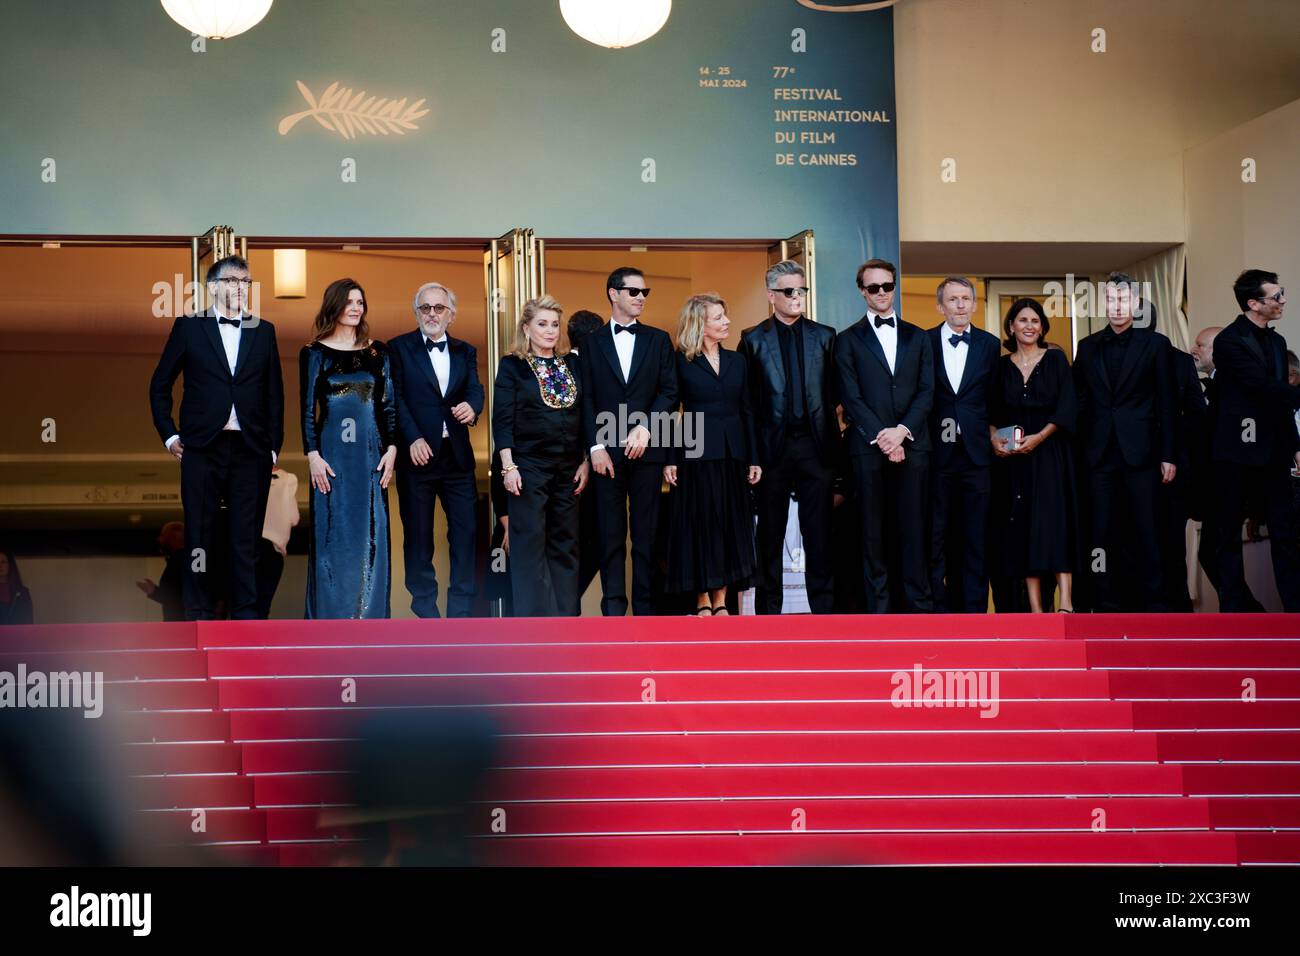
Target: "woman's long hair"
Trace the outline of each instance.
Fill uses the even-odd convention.
[[[361,319],[355,330],[354,344],[364,345],[370,341],[368,324],[366,318],[368,311],[368,301],[363,288],[352,278],[342,278],[331,283],[325,290],[320,309],[314,319],[311,342],[317,342],[331,335],[348,304],[350,292],[354,289],[360,292],[362,297],[363,311]]]
[[[726,312],[726,302],[714,293],[691,295],[685,303],[680,313],[677,334],[677,348],[683,352],[687,361],[692,361],[703,352],[704,330],[710,305],[720,305]]]
[[[1013,329],[1014,318],[1025,308],[1031,308],[1039,317],[1041,330],[1037,344],[1039,348],[1046,349],[1048,345],[1045,338],[1050,330],[1050,323],[1042,305],[1035,299],[1027,297],[1021,297],[1014,301],[1006,314],[1004,321],[1004,332],[1006,336],[1004,344],[1008,351],[1013,352],[1018,351],[1018,344]]]
[[[531,353],[531,345],[525,331],[525,325],[532,321],[542,310],[555,312],[560,322],[560,336],[553,351],[556,356],[562,356],[568,353],[568,347],[565,341],[563,322],[563,308],[558,301],[549,295],[544,295],[527,301],[522,310],[515,332],[510,351],[511,355],[524,359]]]

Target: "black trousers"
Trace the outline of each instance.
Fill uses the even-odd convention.
[[[817,615],[834,611],[835,592],[831,563],[831,522],[833,507],[834,469],[830,462],[824,461],[811,434],[789,433],[787,437],[784,455],[764,466],[760,482],[755,486],[758,510],[757,539],[756,614],[781,614],[783,604],[783,551],[791,491],[797,495],[800,532],[803,540],[805,581],[810,610]]]
[[[626,545],[630,521],[632,557],[632,610],[635,615],[651,615],[655,613],[652,590],[654,544],[659,520],[663,464],[619,457],[615,462],[613,479],[592,472],[600,556],[599,564],[602,590],[602,613],[606,616],[624,616],[628,608],[626,576]]]
[[[1135,468],[1124,461],[1113,438],[1101,460],[1087,472],[1091,523],[1089,552],[1086,557],[1095,611],[1168,611],[1165,593],[1160,531],[1157,514],[1161,477],[1158,463]]]
[[[590,487],[579,497],[579,573],[578,588],[580,600],[600,570],[601,564],[601,543],[596,504],[596,496]]]
[[[229,576],[230,614],[231,619],[256,619],[260,616],[256,575],[257,543],[261,538],[271,478],[272,463],[270,453],[249,448],[240,431],[223,431],[204,448],[185,446],[181,462],[181,494],[184,513],[186,551],[189,558],[184,584],[186,612],[188,620],[213,620],[215,598],[226,592],[227,582],[212,580],[222,567]],[[222,502],[227,504],[227,521],[223,528],[219,513]],[[227,558],[218,562],[212,559],[220,552]]]
[[[578,463],[559,464],[534,460],[518,462],[522,483],[520,496],[507,495],[510,547],[510,569],[514,615],[518,617],[577,616],[580,612],[580,596],[578,592],[578,502],[573,479]]]
[[[1167,485],[1161,485],[1157,493],[1158,523],[1163,564],[1162,569],[1166,605],[1171,612],[1191,612],[1193,608],[1187,580],[1186,528],[1191,509],[1189,483],[1180,477],[1176,477],[1175,481]]]
[[[263,537],[258,540],[258,556],[256,570],[258,593],[258,618],[268,620],[273,600],[284,569],[284,558],[269,540]]]
[[[987,612],[989,586],[986,556],[986,540],[992,481],[990,466],[975,466],[963,445],[959,442],[947,464],[936,468],[933,473],[930,511],[931,521],[931,591],[936,611],[982,613]]]
[[[439,498],[446,516],[451,578],[447,603],[447,617],[466,617],[470,615],[475,591],[474,565],[476,541],[474,524],[477,493],[474,470],[458,467],[445,443],[441,454],[423,468],[399,467],[397,477],[399,508],[404,534],[403,550],[406,588],[412,597],[412,611],[420,618],[436,618],[440,616],[437,603],[439,586],[433,563],[435,508]]]
[[[868,613],[887,613],[891,611],[890,585],[883,529],[887,512],[896,515],[900,538],[899,545],[903,592],[908,611],[929,612],[933,610],[926,517],[926,507],[929,502],[929,454],[907,447],[905,461],[895,464],[874,448],[867,454],[852,457],[861,518],[866,609]]]
[[[1248,466],[1216,461],[1212,467],[1215,499],[1207,514],[1204,528],[1218,580],[1216,584],[1221,612],[1252,611],[1262,609],[1245,580],[1242,546],[1242,525],[1248,515],[1260,517],[1267,524],[1275,579],[1284,609],[1289,612],[1300,612],[1300,545],[1290,477],[1286,465]]]

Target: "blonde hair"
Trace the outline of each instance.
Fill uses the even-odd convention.
[[[677,348],[684,353],[686,360],[691,362],[703,352],[704,328],[710,305],[720,305],[726,312],[726,303],[722,298],[712,292],[690,296],[680,312],[677,336]]]
[[[552,296],[544,295],[525,302],[516,328],[510,354],[522,359],[526,358],[531,352],[531,344],[525,332],[525,325],[532,321],[542,311],[553,311],[561,323],[560,327],[561,335],[554,350],[556,356],[566,355],[568,351],[567,344],[564,340],[563,323],[563,307]]]

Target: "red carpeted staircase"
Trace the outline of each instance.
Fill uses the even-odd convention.
[[[225,859],[244,863],[318,865],[346,859],[355,833],[327,819],[349,800],[348,747],[363,719],[386,708],[474,707],[489,715],[502,736],[483,800],[472,806],[473,848],[481,862],[506,865],[1095,864],[1300,864],[1300,617],[1280,615],[1020,616],[944,616],[318,622],[234,622],[9,628],[0,632],[0,670],[37,669],[56,650],[71,650],[79,668],[105,671],[107,706],[129,717],[128,761],[148,841],[212,846]],[[903,707],[890,695],[920,672],[968,672],[998,681],[996,700],[941,699],[971,705]],[[204,809],[205,832],[193,833],[196,809]],[[355,702],[341,693],[347,679],[355,681]]]

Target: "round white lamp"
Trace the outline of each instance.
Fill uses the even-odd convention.
[[[304,298],[306,294],[307,263],[306,265],[306,249],[277,249],[273,253],[274,277],[274,297],[278,299],[293,299]]]
[[[255,26],[264,18],[272,5],[273,0],[161,0],[164,10],[172,19],[195,35],[211,39],[226,39],[243,33]]]
[[[655,34],[663,27],[671,11],[672,0],[560,0],[561,12],[566,23],[576,34],[594,44],[613,49],[621,49],[642,42]]]

